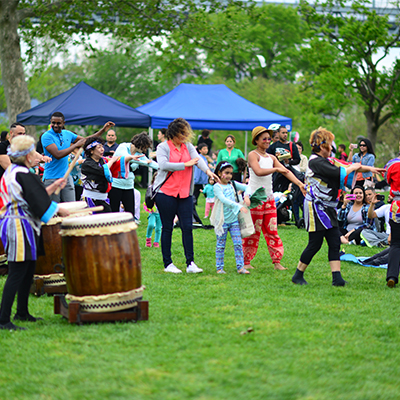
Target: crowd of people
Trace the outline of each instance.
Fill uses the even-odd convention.
[[[0,314],[0,329],[19,329],[10,321],[11,307],[18,291],[17,313],[13,320],[37,321],[28,311],[28,295],[37,257],[44,250],[40,238],[40,224],[48,222],[53,215],[69,215],[61,203],[85,200],[89,208],[103,206],[103,212],[129,211],[139,223],[141,206],[140,193],[134,188],[135,170],[153,168],[154,207],[143,207],[148,214],[148,224],[145,241],[145,247],[161,247],[164,271],[177,274],[183,272],[173,263],[172,244],[173,229],[179,223],[187,273],[200,273],[204,271],[196,264],[193,240],[193,221],[202,223],[195,208],[201,193],[206,197],[205,218],[209,218],[216,235],[215,265],[217,274],[226,274],[224,257],[228,231],[233,241],[237,273],[248,275],[253,268],[251,264],[257,252],[262,231],[275,270],[287,270],[282,264],[284,247],[278,233],[279,206],[276,200],[276,193],[291,193],[291,205],[297,222],[302,208],[304,225],[308,233],[308,243],[300,257],[292,282],[301,285],[307,284],[304,273],[326,237],[333,286],[342,286],[346,284],[340,273],[340,243],[380,247],[390,245],[387,285],[393,288],[398,282],[400,255],[400,240],[397,236],[400,224],[400,181],[397,171],[400,166],[400,158],[392,159],[384,169],[376,168],[373,148],[369,139],[361,138],[358,144],[350,144],[348,157],[345,145],[334,146],[334,134],[321,127],[311,133],[309,141],[312,153],[309,160],[303,153],[303,143],[289,140],[287,127],[277,124],[253,128],[251,144],[255,147],[246,155],[236,147],[235,135],[227,135],[224,148],[215,153],[210,130],[203,130],[197,141],[197,146],[193,145],[193,132],[188,122],[182,118],[176,119],[158,133],[159,142],[156,149],[146,132],[135,135],[130,142],[118,144],[113,122],[108,122],[95,134],[84,138],[66,129],[63,113],[55,112],[51,117],[49,130],[43,133],[36,148],[32,138],[25,134],[25,126],[15,122],[0,144],[0,167],[1,237],[8,257],[9,273],[3,292]],[[389,205],[374,190],[374,176],[385,173],[390,189]],[[253,232],[243,236],[241,222],[247,213],[252,222]],[[40,176],[40,166],[45,168]]]

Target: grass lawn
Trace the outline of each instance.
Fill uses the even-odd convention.
[[[305,275],[309,285],[304,287],[294,286],[291,281],[298,259],[307,241],[307,233],[292,226],[278,228],[285,247],[283,263],[290,271],[273,271],[265,241],[260,242],[260,248],[254,262],[255,269],[248,276],[236,274],[232,242],[228,239],[225,262],[226,275],[216,275],[215,270],[215,235],[213,231],[195,230],[195,262],[205,270],[201,275],[163,273],[161,249],[145,248],[146,215],[143,211],[139,233],[143,270],[144,297],[150,304],[149,321],[137,323],[94,324],[81,326],[71,325],[58,315],[53,315],[53,297],[30,298],[30,309],[33,315],[42,316],[46,320],[35,324],[20,323],[30,329],[23,332],[0,331],[0,399],[172,399],[350,399],[355,400],[400,399],[400,386],[396,372],[400,370],[398,289],[389,290],[385,285],[385,271],[342,262],[343,277],[349,282],[345,288],[332,287],[326,244],[315,258]],[[173,247],[174,261],[178,267],[185,267],[180,230],[175,230]],[[346,246],[346,252],[358,255],[373,255],[373,250],[356,246]],[[204,199],[201,199],[200,216],[204,215]],[[242,335],[250,326],[254,331]],[[6,280],[3,276],[0,282],[1,288]]]

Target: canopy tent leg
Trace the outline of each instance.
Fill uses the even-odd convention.
[[[152,168],[148,168],[148,183],[150,186],[151,182],[153,173],[153,169]],[[149,136],[152,141],[153,141],[153,128],[149,127]]]
[[[244,154],[246,159],[247,159],[248,143],[248,131],[245,131],[245,150]]]

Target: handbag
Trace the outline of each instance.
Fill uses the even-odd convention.
[[[239,200],[239,198],[236,186],[234,182],[235,181],[231,181],[232,185],[235,191],[237,202],[247,208],[247,213],[240,211],[238,215],[238,219],[242,238],[245,238],[255,233],[255,229],[254,225],[249,208],[245,205],[244,204],[243,200]]]
[[[172,173],[168,175],[164,181],[156,188],[154,188],[154,184],[150,184],[146,190],[145,197],[145,201],[146,207],[151,210],[154,206],[155,202],[155,197],[161,187],[170,177],[173,173],[172,171]]]

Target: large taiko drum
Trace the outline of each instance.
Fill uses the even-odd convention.
[[[42,224],[42,236],[44,245],[45,255],[38,257],[36,265],[35,276],[43,279],[45,287],[52,286],[62,286],[66,284],[64,275],[59,268],[57,272],[54,268],[58,265],[61,265],[62,247],[62,240],[60,234],[61,223],[64,218],[58,217],[54,217],[46,224]],[[61,203],[62,207],[70,211],[75,210],[82,210],[87,207],[87,203],[84,201],[77,201],[73,202],[69,202]]]
[[[137,226],[131,213],[108,213],[78,218],[67,219],[62,222],[60,233],[62,237],[62,254],[68,291],[67,300],[79,302],[82,309],[88,312],[111,312],[131,308],[137,305],[137,300],[141,299],[144,288],[141,284],[141,262],[139,246],[136,230]]]

